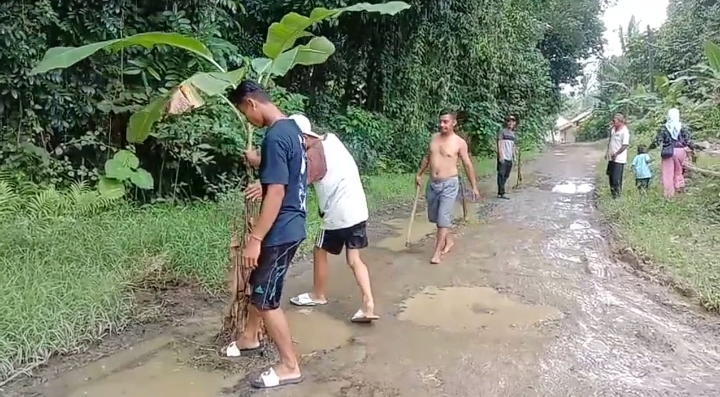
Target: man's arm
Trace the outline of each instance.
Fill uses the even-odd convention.
[[[622,144],[620,148],[617,152],[613,154],[613,159],[628,149],[630,143],[629,140],[629,131],[625,130],[622,134]]]
[[[262,241],[273,225],[279,213],[284,198],[286,186],[289,180],[289,171],[287,159],[287,155],[289,143],[285,142],[280,139],[273,137],[266,137],[261,150],[261,157],[266,160],[260,168],[260,183],[266,187],[262,201],[260,213],[251,234],[252,238]]]
[[[433,135],[432,139],[431,137],[431,142],[428,148],[427,154],[425,155],[421,162],[420,168],[417,174],[418,178],[422,177],[427,170],[429,165],[430,150],[430,146],[432,143],[433,138],[434,139],[435,135]]]
[[[477,190],[477,183],[473,165],[470,158],[467,144],[465,140],[461,139],[459,154],[463,162],[467,176],[473,190]]]
[[[502,161],[504,158],[503,147],[502,143],[503,139],[503,132],[502,130],[498,133],[496,147],[497,153],[497,157],[498,161]]]

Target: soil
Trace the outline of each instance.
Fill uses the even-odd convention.
[[[720,350],[716,342],[720,334],[717,318],[703,313],[671,289],[634,274],[634,268],[613,258],[600,217],[593,204],[595,166],[604,153],[591,144],[557,145],[531,164],[523,164],[524,184],[510,194],[510,200],[494,199],[492,180],[485,184],[486,199],[471,205],[468,223],[456,231],[456,246],[440,265],[430,265],[433,225],[428,224],[421,209],[412,227],[410,248],[404,247],[411,202],[403,214],[373,214],[372,246],[363,252],[371,272],[380,320],[371,326],[358,326],[347,321],[359,306],[357,287],[341,256],[333,261],[328,305],[311,308],[285,307],[306,381],[271,393],[276,396],[390,397],[397,396],[715,396],[720,388]],[[199,296],[191,287],[183,286],[145,297],[145,302],[163,302],[150,308],[148,318],[162,318],[154,323],[130,327],[118,336],[109,337],[87,353],[57,358],[33,378],[21,380],[4,390],[3,396],[144,396],[171,395],[175,397],[249,396],[260,393],[249,388],[248,379],[274,362],[276,355],[270,348],[265,355],[231,360],[220,357],[213,346],[223,302],[213,297]],[[311,289],[312,264],[299,260],[286,284],[288,297]]]

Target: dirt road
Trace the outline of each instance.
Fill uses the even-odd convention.
[[[589,145],[571,145],[549,151],[525,169],[528,184],[504,202],[490,198],[477,206],[480,221],[462,228],[454,250],[439,267],[428,264],[432,242],[420,242],[408,250],[404,248],[404,221],[383,222],[378,234],[388,235],[366,253],[382,320],[369,327],[352,326],[346,319],[357,310],[358,294],[350,273],[340,260],[334,262],[328,306],[309,309],[287,308],[298,349],[303,355],[305,383],[273,392],[253,392],[244,386],[245,364],[217,365],[210,371],[201,358],[204,344],[218,325],[217,312],[201,312],[171,332],[32,389],[44,396],[135,396],[211,397],[226,394],[238,396],[253,395],[333,397],[552,396],[717,396],[720,392],[720,359],[718,318],[701,314],[667,289],[645,281],[612,260],[601,232],[599,215],[592,205],[595,166],[603,153]],[[310,289],[311,264],[300,263],[288,284],[287,296]],[[415,239],[433,231],[420,214],[415,230]]]

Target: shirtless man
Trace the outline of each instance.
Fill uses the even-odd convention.
[[[430,179],[427,185],[426,194],[429,221],[437,225],[437,233],[435,251],[430,263],[439,265],[442,255],[450,251],[454,243],[450,234],[453,218],[452,213],[459,189],[458,166],[458,156],[462,159],[464,166],[472,188],[473,200],[477,199],[480,195],[477,187],[474,169],[469,155],[466,141],[454,133],[457,122],[455,112],[443,111],[440,117],[440,132],[433,135],[429,148],[428,155],[424,157],[419,171],[416,177],[416,183],[418,187],[422,185],[423,176],[429,165],[430,171]]]

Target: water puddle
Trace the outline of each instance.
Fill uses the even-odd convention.
[[[218,397],[224,388],[230,387],[239,381],[243,374],[226,378],[222,371],[208,372],[188,367],[180,362],[185,357],[180,353],[167,349],[159,352],[150,358],[147,362],[137,361],[133,368],[116,372],[95,381],[88,379],[83,385],[66,395],[70,397],[100,396],[105,397],[118,397],[122,396],[145,397],[171,396],[176,397]]]
[[[399,320],[412,322],[419,325],[439,328],[449,332],[468,332],[480,330],[506,332],[512,329],[527,328],[547,320],[560,319],[562,314],[555,308],[543,306],[527,305],[510,299],[502,295],[492,288],[484,287],[452,287],[439,289],[435,287],[428,287],[404,302],[404,309],[398,316]]]
[[[573,194],[585,194],[590,192],[594,189],[594,185],[590,183],[581,183],[565,182],[560,184],[555,185],[552,189],[552,193]]]
[[[229,375],[226,371],[195,368],[192,362],[194,357],[201,353],[195,345],[189,346],[170,336],[164,336],[143,342],[63,375],[42,387],[43,395],[49,397],[84,397],[88,396],[117,397],[123,396],[144,397],[172,396],[177,397],[216,397],[222,394],[223,390],[236,384],[246,375],[242,372]],[[320,351],[331,350],[348,344],[353,335],[346,321],[340,320],[312,309],[286,310],[298,354],[305,355]],[[211,334],[204,333],[191,339],[211,340]]]
[[[378,242],[377,247],[396,252],[400,252],[406,250],[405,243],[408,235],[409,219],[395,219],[384,222],[385,224],[393,228],[395,233],[391,236],[385,238]],[[430,234],[434,234],[436,230],[436,226],[428,221],[426,211],[418,211],[412,225],[410,236],[410,242],[415,243],[423,239]],[[470,220],[477,218],[477,212],[476,205],[469,201],[467,218]],[[456,220],[462,218],[462,204],[459,200],[454,207],[453,212],[453,216]]]
[[[309,354],[318,351],[331,350],[348,344],[353,335],[347,321],[336,319],[324,313],[308,308],[296,310],[288,310],[285,312],[289,322],[293,338],[296,344],[296,348],[299,354]]]

